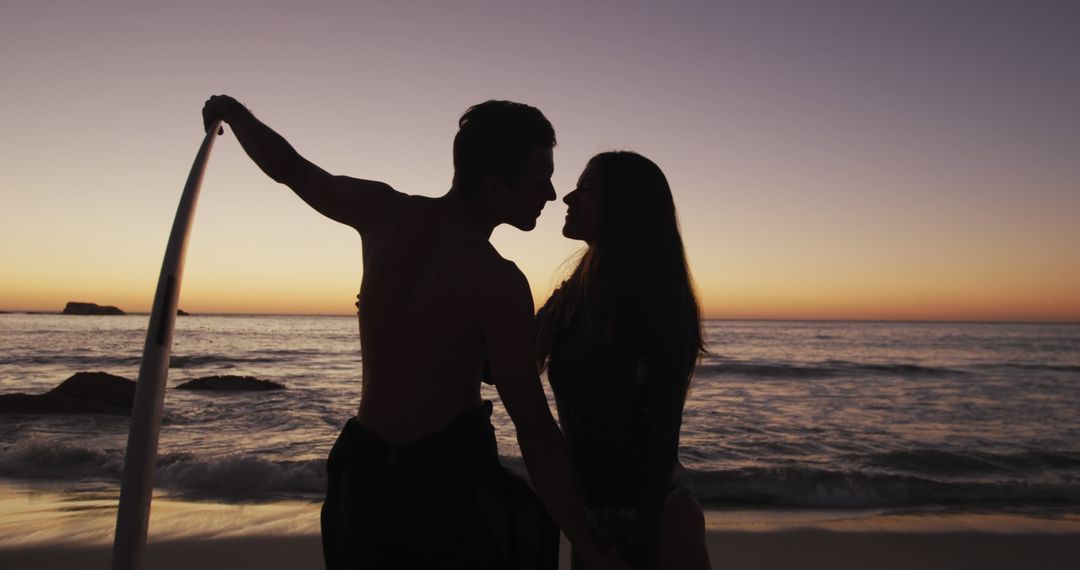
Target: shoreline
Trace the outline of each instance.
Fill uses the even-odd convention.
[[[893,512],[881,510],[711,509],[706,510],[706,540],[714,568],[739,569],[947,568],[1080,568],[1080,512],[1074,509],[1051,513],[932,509]],[[322,568],[318,501],[300,500],[235,504],[186,500],[159,494],[153,499],[146,567],[161,569],[260,567],[269,570],[289,568]],[[45,482],[25,483],[0,480],[0,567],[7,569],[51,568],[56,570],[105,567],[109,564],[117,495],[114,487],[104,483],[58,485]],[[562,557],[567,559],[565,538]]]
[[[706,530],[719,533],[769,533],[810,530],[837,533],[946,534],[979,533],[1006,535],[1074,535],[1080,540],[1080,506],[978,506],[954,507],[932,506],[897,508],[817,508],[722,506],[703,504]],[[0,549],[35,546],[41,544],[84,546],[111,544],[120,487],[115,482],[95,481],[72,482],[0,478]],[[266,497],[262,499],[232,501],[154,490],[149,535],[150,542],[266,536],[318,535],[321,496],[306,495]]]

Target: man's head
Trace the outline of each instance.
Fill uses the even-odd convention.
[[[506,222],[524,230],[532,229],[544,204],[555,198],[550,179],[552,172],[552,149],[556,142],[553,126],[538,109],[524,104],[506,101],[488,101],[469,108],[459,121],[459,130],[454,140],[453,155],[455,172],[453,185],[465,196],[489,202],[501,222]]]

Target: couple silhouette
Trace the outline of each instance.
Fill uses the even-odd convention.
[[[505,223],[529,232],[547,203],[557,198],[552,183],[555,129],[538,109],[519,103],[492,100],[471,107],[460,119],[453,146],[454,177],[449,192],[438,198],[407,195],[381,182],[332,175],[307,160],[233,97],[212,96],[203,107],[204,126],[224,120],[255,164],[326,217],[356,229],[362,238],[363,276],[357,303],[363,359],[362,392],[358,413],[346,423],[327,460],[328,486],[321,519],[326,568],[557,568],[560,528],[571,542],[573,568],[708,568],[703,516],[677,455],[682,412],[689,380],[703,346],[698,305],[693,292],[669,186],[661,170],[650,160],[632,152],[611,152],[593,156],[565,201],[569,207],[562,234],[589,246],[571,274],[535,314],[529,284],[515,264],[501,257],[488,240],[495,227]],[[480,397],[480,382],[493,383],[514,425],[532,487],[500,465],[490,417],[491,405]],[[556,401],[562,430],[551,414],[539,377],[545,367]]]

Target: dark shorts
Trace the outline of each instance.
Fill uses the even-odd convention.
[[[333,446],[327,462],[328,490],[322,513],[322,533],[325,562],[329,570],[385,568],[445,568],[450,569],[557,568],[559,534],[556,527],[525,482],[500,466],[493,430],[489,420],[490,404],[461,416],[439,431],[414,442],[398,446],[388,445],[352,418]]]

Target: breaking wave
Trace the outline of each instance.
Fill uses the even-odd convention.
[[[290,461],[273,461],[241,454],[211,458],[185,453],[166,453],[158,456],[155,480],[155,486],[182,494],[204,496],[227,500],[268,499],[281,496],[320,495],[325,491],[326,479],[324,460]],[[0,476],[11,477],[62,480],[92,480],[120,482],[123,466],[123,450],[102,451],[53,442],[35,441],[0,452]]]
[[[863,465],[838,469],[799,466],[781,467],[752,467],[723,470],[688,471],[699,500],[710,505],[747,505],[830,508],[894,507],[929,505],[1080,505],[1080,452],[1031,452],[1015,454],[950,454],[946,452],[918,450],[863,456],[847,465]],[[204,497],[228,501],[269,500],[290,495],[318,499],[325,490],[326,478],[324,460],[276,461],[239,453],[221,457],[207,457],[186,453],[168,453],[157,458],[156,486],[180,495]],[[34,441],[0,451],[0,477],[119,481],[122,471],[122,450],[97,450],[54,442]],[[523,471],[520,458],[507,457],[502,461],[513,470]]]
[[[899,377],[934,377],[967,375],[965,371],[954,368],[925,366],[910,364],[886,364],[862,363],[834,360],[829,360],[817,363],[801,363],[797,364],[761,361],[734,361],[706,362],[698,367],[696,373],[700,375],[713,376],[727,375],[745,377],[785,379],[809,379],[822,378],[880,376]]]

